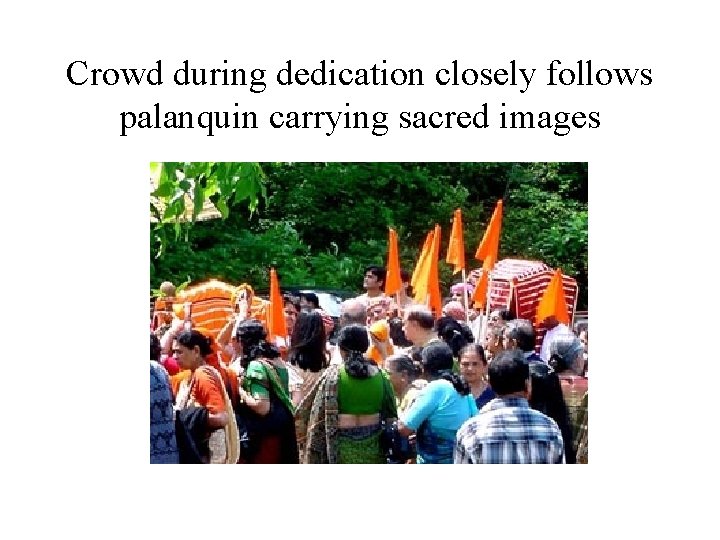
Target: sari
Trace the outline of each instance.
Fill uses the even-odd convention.
[[[588,379],[565,372],[557,376],[559,377],[564,398],[568,409],[569,420],[572,428],[573,437],[577,437],[580,430],[583,413],[583,402],[587,403],[585,397],[588,390]]]
[[[575,441],[576,455],[576,463],[588,464],[588,392],[585,392],[580,407],[580,421],[578,425]]]
[[[301,463],[387,463],[380,444],[382,429],[382,423],[368,426],[349,428],[338,428],[339,407],[338,402],[339,365],[331,365],[322,375],[312,390],[301,402],[296,415],[296,428],[299,433],[306,432],[302,442]],[[397,417],[395,398],[389,379],[380,371],[384,390],[382,405],[380,412],[381,419]]]
[[[204,416],[204,421],[192,428],[188,426],[186,431],[176,420],[176,428],[177,432],[188,431],[188,435],[195,440],[197,448],[202,449],[202,463],[217,463],[234,464],[238,462],[239,454],[239,440],[238,429],[233,410],[233,406],[220,374],[216,369],[208,365],[203,365],[192,372],[190,378],[181,382],[180,387],[176,396],[178,413],[176,419],[182,422],[186,422],[182,413],[192,411],[197,413],[201,409],[210,412],[215,410],[227,412],[228,416],[228,421],[224,428],[219,428],[210,430],[207,425],[207,412]],[[199,436],[202,430],[206,436]],[[202,385],[202,392],[197,391]],[[179,433],[178,440],[182,438]],[[193,413],[192,417],[197,418]],[[202,395],[201,399],[198,394]]]
[[[272,364],[264,360],[253,360],[248,366],[243,384],[250,393],[266,396],[270,402],[270,411],[265,415],[259,415],[243,403],[238,408],[239,423],[241,427],[241,454],[240,463],[267,464],[289,464],[298,463],[298,452],[294,420],[295,409],[289,395],[287,379],[281,379],[278,369]]]
[[[337,435],[338,425],[338,414],[337,393],[339,365],[330,365],[317,381],[314,387],[308,392],[299,405],[295,416],[296,426],[296,432],[304,435],[298,438],[298,444],[302,449],[300,456],[300,463],[338,463]]]

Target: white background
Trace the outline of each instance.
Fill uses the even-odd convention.
[[[667,534],[701,537],[711,497],[697,498],[710,472],[705,459],[715,457],[714,419],[702,421],[716,387],[712,277],[716,242],[717,122],[717,30],[706,3],[620,2],[389,2],[333,3],[177,3],[17,2],[3,8],[1,91],[3,106],[2,284],[5,429],[3,436],[5,523],[15,539],[60,534],[77,537],[148,535],[306,536],[325,522],[331,537],[367,538],[371,535],[544,537]],[[588,161],[590,174],[590,301],[593,330],[590,466],[560,468],[358,467],[176,468],[147,466],[148,161]],[[375,138],[368,130],[338,130],[329,138],[320,130],[272,130],[263,121],[270,111],[354,110],[387,111],[394,120],[400,110],[474,111],[487,101],[492,111],[503,101],[511,108],[536,111],[600,111],[601,126],[558,137],[549,130],[400,130],[393,122],[387,135]],[[354,69],[382,62],[425,70],[425,87],[277,87],[272,74],[288,59],[312,70],[323,58]],[[235,101],[257,112],[263,127],[255,131],[227,130],[210,139],[200,130],[135,130],[119,138],[119,112],[148,110],[157,101],[167,110],[232,110]],[[652,68],[652,86],[544,87],[546,65],[555,58],[569,64],[590,58],[596,67]],[[468,67],[508,67],[510,59],[538,70],[528,93],[509,87],[438,87],[431,75],[455,59]],[[195,66],[264,67],[269,85],[264,94],[251,94],[247,87],[175,87],[170,74],[186,58]],[[72,87],[64,74],[72,60],[86,60],[91,67],[150,67],[162,58],[164,86]]]

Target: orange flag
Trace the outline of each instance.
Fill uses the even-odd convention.
[[[417,303],[427,305],[435,311],[436,315],[440,313],[442,308],[442,301],[439,288],[438,260],[439,256],[441,229],[439,225],[435,225],[435,229],[428,234],[413,275],[413,280],[411,283],[415,292],[414,298]]]
[[[271,268],[270,277],[270,301],[269,312],[267,317],[268,327],[268,338],[270,342],[276,344],[276,337],[287,338],[287,330],[285,321],[284,302],[280,292],[276,271],[274,268]]]
[[[465,252],[463,236],[463,231],[461,209],[455,209],[453,223],[447,254],[446,263],[454,265],[453,274],[455,274],[465,268]]]
[[[569,317],[563,285],[561,269],[557,268],[551,280],[541,298],[536,311],[536,323],[538,325],[548,317],[554,315],[558,321],[565,324],[569,324]]]
[[[475,259],[484,261],[484,266],[488,264],[491,269],[497,260],[500,237],[503,209],[502,198],[497,203],[485,233],[475,254]],[[492,259],[488,263],[487,258],[489,257]]]
[[[472,298],[472,306],[477,308],[478,307],[484,310],[486,303],[486,298],[488,287],[488,271],[483,268],[480,279],[476,283]]]
[[[429,291],[430,296],[428,304],[438,318],[441,314],[442,310],[442,298],[440,293],[439,278],[439,270],[438,266],[440,254],[441,231],[441,227],[436,224],[433,242],[433,254],[431,264]]]
[[[399,291],[401,287],[401,280],[399,258],[397,236],[395,229],[389,228],[389,234],[388,247],[387,266],[385,284],[385,294],[391,296]]]
[[[426,262],[429,258],[431,254],[432,242],[434,231],[430,231],[427,235],[419,256],[418,261],[411,277],[411,285],[416,292],[417,290],[417,285],[419,277],[425,266]]]

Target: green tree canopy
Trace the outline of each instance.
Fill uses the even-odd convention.
[[[264,163],[260,164],[192,164],[193,170],[215,174],[215,184],[206,182],[203,189],[223,213],[223,219],[178,226],[171,220],[176,233],[161,240],[158,231],[168,223],[151,227],[151,287],[166,279],[178,282],[214,277],[235,283],[245,281],[258,288],[267,288],[269,267],[276,266],[282,283],[360,291],[364,266],[385,263],[389,225],[398,230],[401,264],[411,272],[425,236],[436,222],[442,226],[441,267],[443,293],[458,278],[444,262],[454,208],[462,208],[466,254],[470,269],[481,265],[472,258],[498,199],[503,197],[505,210],[499,256],[541,260],[576,278],[580,285],[579,309],[587,306],[587,163]],[[233,184],[222,177],[235,170]],[[166,249],[162,256],[155,258],[160,244]]]

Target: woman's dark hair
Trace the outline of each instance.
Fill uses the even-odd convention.
[[[394,346],[401,347],[411,347],[412,343],[405,335],[403,328],[403,320],[399,317],[394,317],[389,320],[390,333],[389,334]]]
[[[260,358],[265,358],[272,359],[277,358],[281,356],[279,349],[274,345],[266,341],[264,341],[259,344],[251,349],[249,356],[249,361],[256,360]]]
[[[184,330],[176,338],[179,344],[189,349],[193,349],[196,345],[199,349],[201,357],[204,357],[212,353],[212,340],[196,330]]]
[[[160,341],[155,334],[151,333],[150,336],[150,360],[158,361],[160,357],[161,351],[161,346]]]
[[[415,367],[418,377],[423,376],[424,372],[424,369],[422,357],[422,347],[412,347],[410,350],[410,356],[413,363]]]
[[[531,392],[529,403],[532,408],[541,412],[554,420],[560,428],[564,443],[566,463],[575,463],[575,452],[573,448],[573,437],[570,425],[568,410],[563,395],[560,381],[555,371],[543,362],[534,361],[529,363],[529,370],[531,378]]]
[[[424,371],[432,378],[437,378],[446,380],[450,382],[458,393],[464,396],[470,394],[470,386],[459,375],[452,372],[454,359],[452,350],[447,344],[440,342],[433,342],[423,348],[421,355],[423,364]]]
[[[482,345],[478,343],[470,343],[461,349],[460,356],[461,356],[467,352],[475,352],[479,357],[484,365],[487,365],[487,360],[484,349]]]
[[[237,340],[242,344],[243,355],[240,362],[243,368],[247,368],[251,360],[262,356],[261,351],[257,349],[264,343],[266,343],[266,339],[267,335],[265,329],[259,321],[254,319],[247,319],[238,325],[236,336]]]
[[[409,380],[412,381],[418,377],[420,373],[415,363],[410,356],[403,354],[396,354],[388,357],[385,361],[386,366],[391,363],[396,371],[407,375]]]
[[[339,333],[337,343],[339,348],[347,354],[344,362],[347,373],[356,378],[369,378],[369,366],[373,363],[364,356],[369,346],[369,340],[366,327],[356,324],[352,324],[342,328]]]
[[[458,357],[463,348],[474,341],[474,337],[471,330],[466,326],[463,325],[452,317],[448,316],[443,316],[438,319],[435,326],[439,338],[450,346],[454,357]]]
[[[326,335],[322,317],[316,310],[311,312],[300,312],[291,337],[291,345],[288,355],[288,361],[304,370],[309,370],[316,373],[326,366],[326,356],[325,351]]]

